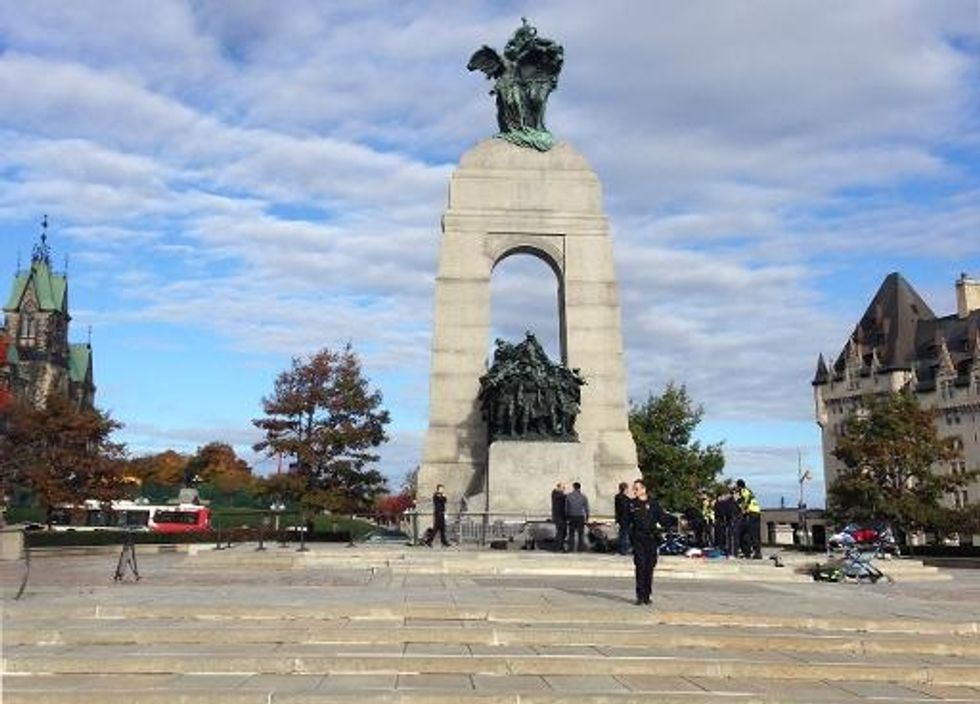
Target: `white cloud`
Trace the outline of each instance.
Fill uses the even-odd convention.
[[[522,13],[566,46],[566,66],[547,116],[552,129],[586,154],[602,178],[616,247],[631,394],[638,397],[672,379],[685,381],[711,417],[781,420],[810,418],[809,380],[815,355],[840,341],[854,321],[841,318],[833,279],[863,261],[886,270],[927,255],[953,269],[980,269],[980,206],[977,5],[971,2],[838,1],[815,3],[534,2],[515,5],[363,2],[353,6],[298,0],[286,8],[267,2],[69,3],[41,0],[0,9],[0,220],[22,224],[50,212],[75,262],[72,285],[89,292],[83,320],[105,326],[175,324],[211,331],[227,342],[221,355],[272,352],[286,357],[351,339],[394,388],[385,397],[403,411],[400,432],[417,433],[423,411],[439,223],[450,169],[464,149],[494,129],[490,85],[480,73],[466,73],[465,60],[482,42],[501,47]],[[495,278],[494,321],[506,332],[548,327],[555,313],[549,288],[527,299],[536,270]],[[417,436],[390,452],[397,473],[421,442]],[[128,419],[134,435],[147,418]]]

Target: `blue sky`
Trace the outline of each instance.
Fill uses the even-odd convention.
[[[57,263],[68,257],[74,340],[93,330],[98,403],[127,425],[121,436],[133,452],[189,450],[214,439],[232,442],[264,472],[272,467],[249,453],[260,400],[292,356],[353,342],[392,413],[391,437],[380,466],[395,483],[418,462],[426,423],[433,284],[447,180],[460,155],[495,129],[486,79],[464,69],[469,55],[483,43],[501,47],[523,15],[566,48],[566,64],[547,114],[552,132],[584,153],[603,180],[619,275],[630,395],[640,400],[672,379],[685,384],[705,409],[702,438],[725,441],[729,476],[744,476],[769,504],[795,500],[797,447],[810,467],[821,469],[810,382],[817,354],[836,355],[885,275],[900,270],[939,314],[953,312],[953,282],[962,270],[980,276],[980,5],[976,2],[587,2],[328,2],[36,0],[0,3],[0,270],[5,278],[28,259],[45,212]],[[555,278],[534,259],[512,258],[494,272],[494,335],[554,329]],[[812,501],[823,493],[819,482],[807,489]]]

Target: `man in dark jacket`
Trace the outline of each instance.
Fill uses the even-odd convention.
[[[581,493],[581,486],[579,482],[573,482],[573,490],[565,498],[565,513],[568,526],[568,549],[571,553],[576,550],[580,552],[585,550],[584,537],[584,529],[590,513],[588,499]],[[577,548],[576,545],[576,535],[577,537]]]
[[[554,522],[556,529],[555,550],[565,552],[565,547],[566,531],[565,496],[564,485],[559,482],[551,493],[551,507],[552,521]]]
[[[614,506],[615,510],[615,519],[618,529],[618,551],[620,555],[628,555],[630,548],[629,527],[630,499],[628,492],[628,484],[622,481],[619,485],[619,491],[615,498]]]
[[[716,542],[716,547],[722,550],[727,554],[734,557],[736,553],[735,536],[735,525],[738,514],[738,507],[730,488],[725,488],[715,500],[714,511]]]
[[[636,605],[650,605],[651,601],[653,572],[657,562],[658,524],[669,526],[675,522],[674,518],[662,510],[658,503],[647,495],[647,488],[643,479],[636,479],[633,484],[634,498],[630,501],[629,516],[629,529],[633,550],[635,570]]]
[[[428,532],[424,543],[431,548],[437,532],[441,539],[441,544],[447,548],[450,544],[446,536],[446,507],[447,499],[444,493],[444,488],[441,484],[436,486],[436,490],[432,498],[433,506],[433,524],[432,529]]]

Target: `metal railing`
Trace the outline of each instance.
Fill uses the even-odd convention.
[[[496,541],[504,540],[508,541],[519,535],[528,522],[551,522],[550,514],[486,512],[478,511],[446,513],[446,532],[448,540],[462,546],[468,545],[485,547]],[[403,514],[403,529],[411,538],[414,545],[422,542],[425,531],[434,524],[434,513],[430,511],[411,511]],[[604,516],[592,516],[589,521],[613,521],[612,517]]]

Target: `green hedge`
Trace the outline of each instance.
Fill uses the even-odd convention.
[[[224,531],[248,528],[258,530],[266,522],[265,531],[270,533],[275,523],[275,514],[270,511],[239,507],[211,506],[211,523],[214,528]],[[360,519],[341,516],[319,515],[314,518],[314,533],[346,533],[354,536],[355,540],[359,539],[376,527],[373,523]],[[46,511],[40,507],[9,507],[5,515],[6,523],[11,524],[34,523],[42,524],[46,523]],[[299,512],[287,511],[278,514],[280,527],[302,525],[302,518]]]
[[[117,545],[123,543],[127,535],[126,531],[107,530],[89,531],[51,531],[41,530],[26,532],[27,545],[33,547],[82,546]],[[199,543],[225,543],[257,542],[260,536],[258,530],[240,528],[231,530],[169,534],[146,532],[132,532],[133,541],[138,544],[176,544]],[[313,532],[306,538],[307,542],[349,543],[351,539],[351,533],[347,531]],[[299,535],[295,532],[280,531],[277,535],[270,531],[263,533],[264,541],[272,543],[282,539],[290,543],[299,543]]]

